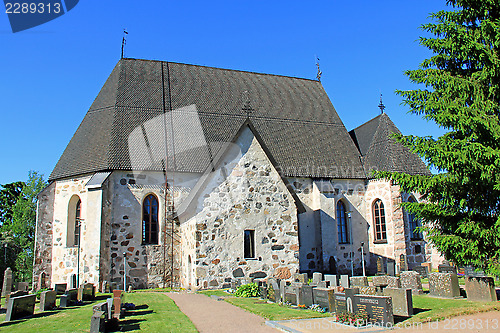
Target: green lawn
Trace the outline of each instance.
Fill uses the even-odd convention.
[[[403,323],[416,322],[425,322],[439,320],[455,316],[471,314],[496,310],[500,310],[500,302],[476,302],[468,301],[465,299],[446,299],[438,298],[422,295],[413,295],[413,306],[415,315],[412,317],[404,321]]]
[[[119,322],[124,331],[133,332],[145,331],[150,332],[198,332],[188,317],[183,314],[169,297],[161,293],[127,293],[124,302],[134,303],[138,308],[133,311],[129,311],[127,316]],[[43,333],[44,332],[89,332],[90,326],[90,320],[92,313],[92,305],[99,302],[103,302],[111,294],[98,294],[98,300],[90,304],[78,307],[72,307],[55,311],[39,312],[37,302],[35,316],[32,318],[9,322],[3,322],[5,318],[5,313],[0,314],[0,331],[18,332],[22,333],[31,332]]]

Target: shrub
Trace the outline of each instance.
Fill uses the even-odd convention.
[[[49,290],[51,289],[45,288],[41,289],[40,289],[35,293],[37,300],[40,300],[41,296],[41,293],[45,291]]]
[[[260,291],[258,285],[255,283],[249,283],[251,284],[246,284],[239,287],[238,288],[234,294],[235,296],[240,297],[256,297],[260,296]]]
[[[336,315],[336,321],[345,324],[358,326],[362,326],[366,324],[368,319],[368,315],[365,313],[357,312],[351,313],[353,312],[342,312]]]

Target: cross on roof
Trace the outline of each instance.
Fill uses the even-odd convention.
[[[378,105],[379,109],[380,107],[381,113],[384,113],[384,109],[386,108],[382,101],[382,94],[380,94],[380,104]]]

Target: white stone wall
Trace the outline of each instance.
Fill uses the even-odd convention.
[[[197,281],[192,280],[197,288],[221,287],[233,277],[261,277],[274,276],[287,279],[299,270],[299,255],[297,209],[292,195],[266,155],[262,147],[249,128],[245,128],[220,163],[215,172],[208,177],[207,182],[199,196],[198,206],[201,210],[185,222],[181,221],[182,227],[191,234],[194,222],[196,226],[195,237],[196,257],[192,259]],[[244,243],[243,236],[246,229],[255,231],[255,258],[244,258]],[[186,256],[193,251],[189,245],[185,250],[183,262],[187,260]],[[187,278],[182,286],[187,287]]]
[[[74,203],[77,195],[81,201],[81,218],[82,220],[80,242],[79,282],[99,283],[99,277],[100,242],[102,194],[101,190],[97,190],[90,192],[84,187],[86,183],[92,175],[88,175],[70,179],[61,180],[55,181],[55,192],[53,220],[52,275],[51,283],[67,283],[72,274],[77,274],[77,268],[78,262],[77,258],[78,250],[78,246],[73,246],[71,238],[68,243],[68,231],[71,237],[72,231],[68,229],[68,219],[75,219],[72,215],[74,210],[70,208],[70,203]]]

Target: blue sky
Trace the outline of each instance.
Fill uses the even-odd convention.
[[[343,1],[334,0],[316,1],[178,1],[82,0],[73,10],[55,20],[23,32],[12,34],[5,11],[0,12],[0,82],[1,142],[0,184],[26,179],[29,170],[36,170],[48,176],[119,58],[123,27],[129,31],[125,57],[161,60],[308,78],[316,77],[315,56],[320,58],[323,85],[348,131],[379,114],[378,103],[381,92],[387,113],[404,134],[429,135],[438,136],[443,132],[433,124],[409,114],[394,90],[415,88],[403,74],[406,69],[415,69],[430,53],[416,41],[423,33],[418,26],[428,21],[429,13],[445,8],[445,2],[425,0]]]

